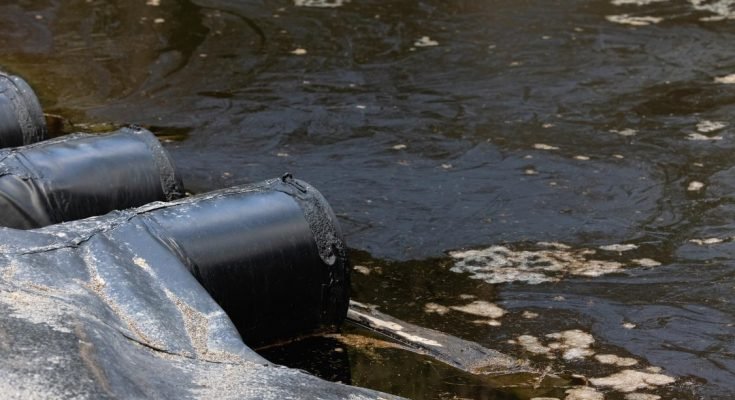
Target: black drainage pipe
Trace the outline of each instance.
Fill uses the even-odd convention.
[[[43,112],[39,102],[32,89],[22,78],[0,71],[0,148],[15,147],[38,142],[46,139],[48,135]]]
[[[238,329],[246,344],[252,347],[339,325],[345,320],[349,303],[349,277],[350,267],[343,238],[337,220],[330,206],[315,188],[288,175],[282,178],[255,185],[226,190],[182,200],[179,204],[150,212],[147,216],[151,228],[183,261],[194,276],[228,315]]]
[[[183,188],[172,161],[153,134],[141,128],[125,128],[105,136],[77,134],[13,149],[0,150],[0,226],[22,229],[30,229],[106,213],[113,210],[134,207],[156,201],[172,200],[183,196]]]

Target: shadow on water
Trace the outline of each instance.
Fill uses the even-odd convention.
[[[413,399],[524,399],[541,396],[562,396],[568,381],[556,378],[539,381],[537,376],[520,374],[490,377],[473,375],[459,371],[447,365],[427,357],[402,350],[369,332],[353,327],[346,327],[341,334],[306,338],[282,347],[277,347],[259,351],[269,360],[305,370],[325,379],[379,390]]]
[[[545,1],[333,0],[241,2],[218,0],[169,1],[35,0],[0,6],[0,67],[26,77],[39,94],[59,133],[78,129],[101,132],[129,122],[153,129],[175,159],[190,191],[198,192],[275,177],[288,171],[320,188],[333,206],[355,252],[354,298],[411,323],[435,329],[532,361],[539,369],[584,376],[585,383],[550,388],[547,397],[573,398],[583,385],[614,399],[727,398],[735,389],[734,325],[735,193],[735,105],[731,83],[735,83],[735,1]],[[292,346],[267,350],[272,358],[336,379],[418,398],[530,398],[517,384],[463,375],[429,359],[393,349],[366,333],[350,327],[333,337],[307,339]],[[615,386],[614,374],[639,383],[636,388]]]

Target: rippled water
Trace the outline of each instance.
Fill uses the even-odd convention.
[[[626,398],[625,390],[600,379],[624,371],[659,367],[677,382],[634,390],[667,398],[728,398],[735,389],[735,196],[735,45],[735,2],[729,0],[405,1],[331,0],[261,1],[196,0],[76,1],[29,0],[0,5],[0,66],[27,78],[42,98],[45,109],[79,124],[136,123],[153,128],[165,139],[191,190],[201,191],[273,177],[288,171],[320,188],[337,212],[356,257],[355,298],[410,322],[441,330],[532,361],[541,369],[583,375],[591,387],[611,398]],[[536,392],[517,389],[518,380],[479,380],[425,360],[378,346],[372,356],[352,346],[332,378],[418,398],[574,396],[580,385],[569,382]],[[595,339],[581,358],[565,358],[562,340],[546,335],[579,330]],[[492,325],[457,309],[475,301],[491,303],[506,311]],[[610,366],[594,357],[609,354],[635,359],[634,366]],[[382,360],[382,376],[371,366]]]

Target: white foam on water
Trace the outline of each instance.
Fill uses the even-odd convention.
[[[472,315],[494,319],[500,318],[505,314],[505,310],[492,303],[480,300],[477,300],[463,306],[455,306],[449,307],[453,310],[458,311]]]
[[[723,137],[721,136],[707,136],[703,134],[699,133],[690,133],[687,137],[688,140],[695,141],[718,141],[723,139]]]
[[[625,129],[619,130],[613,129],[609,132],[614,133],[624,137],[635,136],[637,133],[636,129],[626,128]]]
[[[735,74],[730,74],[730,75],[719,77],[717,77],[713,80],[717,83],[728,84],[735,84]]]
[[[523,347],[527,351],[534,354],[548,354],[552,351],[549,347],[545,346],[541,343],[539,339],[531,335],[521,335],[513,342]]]
[[[704,183],[697,181],[694,181],[690,182],[687,188],[687,191],[694,192],[695,192],[699,191],[705,187]]]
[[[664,386],[675,382],[675,378],[662,374],[631,370],[625,370],[609,376],[601,378],[591,378],[590,381],[595,386],[609,387],[622,392],[631,392],[642,389],[652,389],[658,386]]]
[[[655,260],[648,258],[643,258],[639,259],[635,259],[631,261],[643,267],[656,267],[661,265],[661,263]]]
[[[661,398],[660,396],[652,394],[644,393],[629,393],[625,395],[625,400],[660,400]]]
[[[725,122],[720,121],[716,121],[702,120],[697,125],[697,129],[699,132],[706,133],[717,131],[723,129],[729,125]]]
[[[638,247],[637,245],[633,244],[611,244],[609,245],[605,245],[598,247],[602,250],[609,251],[621,252],[624,252],[637,249]]]
[[[345,4],[350,2],[350,0],[294,0],[294,5],[298,7],[328,8],[334,8],[343,6]]]
[[[715,14],[714,16],[701,18],[700,20],[707,21],[718,21],[726,19],[735,19],[735,0],[719,0],[715,1],[707,0],[689,0],[689,2],[696,11],[707,11]]]
[[[564,400],[603,400],[605,399],[604,395],[593,388],[589,387],[581,387],[569,389],[565,392],[567,395]]]
[[[370,268],[367,267],[362,265],[355,265],[353,268],[353,270],[361,274],[365,275],[369,275],[371,272]]]
[[[690,239],[689,242],[702,246],[709,245],[719,244],[725,242],[725,240],[721,238],[713,237],[712,238],[698,239]]]
[[[427,313],[435,313],[441,315],[447,314],[450,310],[448,307],[435,303],[427,303],[424,307],[424,311]]]
[[[545,355],[551,359],[557,358],[554,353],[561,355],[565,360],[571,360],[582,359],[594,355],[594,351],[590,347],[595,343],[595,339],[588,333],[576,329],[544,335],[547,339],[551,339],[550,343],[545,344],[537,337],[530,335],[521,335],[509,343],[522,346],[526,351],[534,354]]]
[[[594,351],[590,348],[595,341],[591,334],[575,329],[546,335],[546,337],[557,340],[557,341],[549,344],[549,347],[563,352],[562,357],[567,360],[569,360],[585,358],[594,354]]]
[[[533,145],[534,148],[540,150],[559,150],[559,147],[553,146],[546,144],[540,143],[538,143]]]
[[[668,2],[670,0],[612,0],[612,4],[617,6],[630,5],[634,5],[641,6],[656,3]]]
[[[473,320],[472,322],[479,325],[486,325],[490,326],[495,327],[501,326],[503,324],[499,321],[494,319],[489,319],[487,320]]]
[[[591,256],[595,254],[595,250],[585,249],[572,250],[566,249],[546,249],[531,251],[516,251],[504,246],[492,246],[486,249],[478,250],[456,251],[449,254],[454,260],[455,264],[450,270],[459,273],[469,273],[472,279],[478,279],[493,284],[514,282],[524,282],[530,284],[538,284],[546,282],[555,282],[565,275],[569,275],[595,277],[621,271],[624,265],[618,262],[592,259]]]
[[[634,26],[645,26],[661,22],[664,18],[649,16],[632,16],[628,14],[622,14],[618,15],[611,15],[604,17],[609,21],[615,23]]]
[[[423,36],[414,42],[414,46],[419,47],[432,47],[437,46],[439,45],[438,41],[434,40],[433,40],[428,36]]]
[[[638,364],[638,361],[635,359],[627,357],[620,357],[616,355],[612,354],[599,354],[595,355],[595,359],[599,362],[603,364],[614,365],[622,367],[627,367],[632,366]]]

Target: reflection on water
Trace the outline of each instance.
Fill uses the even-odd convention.
[[[171,152],[193,192],[278,176],[287,170],[321,188],[338,213],[349,242],[356,249],[355,298],[410,322],[444,331],[529,360],[551,371],[584,376],[585,382],[559,383],[545,397],[580,398],[601,393],[610,398],[725,398],[734,391],[735,191],[735,91],[734,2],[729,0],[460,1],[418,0],[287,1],[163,0],[32,0],[0,6],[0,66],[27,77],[40,95],[46,109],[82,129],[93,130],[130,122],[153,127]],[[421,398],[528,398],[532,392],[515,391],[518,381],[487,383],[393,349],[375,349],[376,357],[342,343],[350,367],[326,377]],[[571,347],[561,338],[569,331],[580,331],[595,340],[587,347]],[[462,311],[490,304],[504,311],[503,316],[480,316]],[[609,377],[637,383],[635,391],[611,382]],[[606,363],[600,360],[636,360],[634,366]],[[573,348],[584,358],[563,357]],[[398,380],[378,375],[387,370]]]

